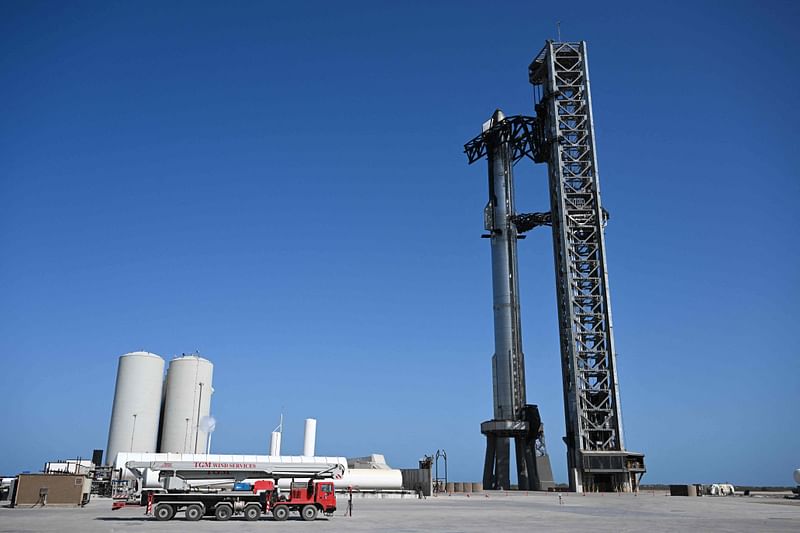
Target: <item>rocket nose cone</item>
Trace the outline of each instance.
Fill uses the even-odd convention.
[[[504,114],[501,109],[496,109],[496,110],[492,116],[492,118],[493,122],[497,123],[505,119],[506,118]]]

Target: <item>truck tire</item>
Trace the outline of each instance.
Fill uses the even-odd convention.
[[[216,520],[221,521],[226,521],[230,519],[233,513],[233,507],[227,504],[221,504],[216,506],[215,511],[215,516]]]
[[[316,519],[317,515],[317,510],[316,506],[310,504],[306,505],[302,508],[301,514],[303,521],[312,521]]]
[[[173,518],[175,513],[175,509],[172,505],[163,503],[156,505],[153,513],[157,521],[167,521]]]
[[[253,521],[258,520],[261,514],[261,507],[257,504],[250,504],[245,507],[243,512],[245,519],[249,521]]]
[[[289,508],[285,505],[278,505],[274,507],[272,512],[273,516],[276,521],[283,521],[287,519],[289,514]]]
[[[198,504],[193,504],[186,507],[185,516],[186,520],[191,521],[196,521],[201,519],[204,514],[204,510],[202,506]]]

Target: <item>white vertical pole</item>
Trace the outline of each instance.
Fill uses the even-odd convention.
[[[316,420],[312,418],[305,419],[305,426],[304,447],[303,454],[304,456],[313,457],[315,452],[316,426]]]
[[[270,453],[268,453],[272,456],[280,456],[281,440],[281,433],[277,431],[273,431],[271,434]]]

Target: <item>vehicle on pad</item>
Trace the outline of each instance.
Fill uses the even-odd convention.
[[[288,492],[278,490],[273,480],[261,480],[254,483],[251,492],[238,491],[212,492],[203,492],[189,491],[153,493],[151,502],[154,516],[157,520],[164,521],[170,520],[182,511],[186,520],[193,521],[199,520],[204,516],[212,516],[221,521],[225,521],[236,516],[243,516],[245,520],[253,521],[270,514],[277,521],[286,520],[293,512],[298,513],[303,520],[314,521],[320,513],[331,516],[336,509],[336,498],[333,481],[292,482]]]

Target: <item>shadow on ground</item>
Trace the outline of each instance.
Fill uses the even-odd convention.
[[[141,522],[150,521],[150,518],[142,517],[95,517],[94,520],[107,521],[114,521],[135,522]]]

